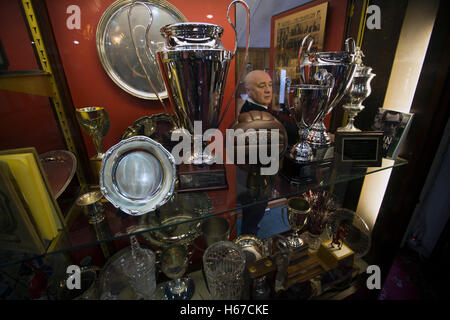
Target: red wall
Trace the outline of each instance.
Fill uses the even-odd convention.
[[[13,149],[34,146],[39,153],[66,148],[60,135],[58,126],[56,121],[48,97],[11,92],[0,90],[0,149]],[[0,3],[0,38],[7,58],[9,62],[9,70],[19,71],[28,70],[39,70],[38,65],[18,1],[12,0],[2,1]]]
[[[137,98],[124,91],[113,82],[105,72],[97,54],[96,41],[96,31],[98,23],[103,13],[114,1],[110,0],[46,0],[49,14],[73,101],[76,108],[94,105],[104,107],[108,112],[111,122],[111,129],[103,141],[104,152],[119,141],[122,134],[134,121],[143,116],[165,111],[159,102]],[[190,22],[194,21],[214,23],[223,26],[225,30],[222,40],[225,47],[229,50],[234,50],[234,31],[227,21],[226,12],[230,0],[217,0],[213,1],[195,0],[172,0],[168,1],[179,9]],[[81,30],[69,30],[66,26],[66,19],[71,15],[66,13],[67,6],[77,4],[81,10]],[[234,86],[233,79],[235,79],[234,62],[230,69],[223,104],[227,103]],[[221,128],[229,127],[234,117],[234,105],[231,105]],[[83,133],[89,157],[96,153],[91,138]],[[205,18],[207,14],[212,14],[214,18],[210,19]],[[76,39],[80,44],[73,44]]]

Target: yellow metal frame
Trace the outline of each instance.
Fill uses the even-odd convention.
[[[78,164],[80,163],[79,158],[68,124],[68,120],[55,79],[48,57],[44,42],[43,41],[32,4],[30,0],[21,0],[25,13],[29,27],[43,70],[48,74],[50,87],[50,97],[53,102],[53,106],[56,112],[57,118],[68,150],[75,155]],[[76,173],[80,184],[84,190],[87,185],[86,177],[81,165],[77,165]]]

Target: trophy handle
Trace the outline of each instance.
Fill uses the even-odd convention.
[[[286,82],[285,95],[286,105],[289,111],[290,110],[294,107],[292,107],[290,105],[289,98],[291,83],[292,82],[290,78],[288,77],[286,77]]]
[[[299,68],[300,68],[302,60],[301,58],[303,53],[303,48],[304,48],[306,43],[308,42],[308,45],[306,49],[306,53],[310,53],[311,48],[314,41],[314,38],[309,34],[303,38],[300,48],[299,47],[298,60]]]
[[[345,44],[345,51],[346,51],[350,54],[356,54],[357,50],[357,48],[354,39],[350,37],[351,38],[346,39]]]
[[[156,64],[156,58],[149,44],[149,33],[151,26],[153,22],[153,15],[151,7],[147,3],[140,1],[132,1],[127,13],[128,24],[130,35],[131,41],[140,65],[145,75],[146,80],[153,91],[162,105],[166,113],[170,115],[167,107],[158,93],[158,91],[151,80],[150,76],[148,74],[138,50],[134,40],[133,33],[131,26],[131,13],[133,8],[137,5],[143,5],[147,10],[149,14],[149,22],[146,28],[145,37],[145,44],[149,52],[145,51],[146,55],[148,61]],[[180,127],[179,121],[175,121],[173,116],[171,116],[170,120],[175,127]],[[175,112],[174,112],[176,120],[178,120]]]
[[[232,5],[236,3],[240,3],[245,7],[247,15],[247,28],[246,47],[246,51],[244,59],[244,62],[246,59],[249,45],[250,25],[250,10],[247,3],[245,1],[239,0],[233,0],[229,5],[227,9],[227,18],[234,31],[235,35],[235,45],[234,50],[232,54],[232,58],[230,59],[233,59],[237,50],[238,40],[237,32],[236,27],[233,23],[230,18],[229,12],[231,8]]]
[[[235,35],[235,46],[231,58],[232,59],[234,58],[237,50],[238,40],[237,32],[236,27],[232,22],[230,18],[229,12],[233,4],[241,3],[245,7],[246,11],[247,23],[246,46],[245,53],[240,73],[238,77],[235,85],[235,89],[232,94],[223,113],[219,120],[218,125],[219,127],[236,93],[238,89],[239,82],[242,76],[244,71],[244,67],[247,60],[249,44],[250,28],[250,10],[248,5],[245,1],[239,0],[233,0],[229,5],[227,9],[227,18],[234,31]]]

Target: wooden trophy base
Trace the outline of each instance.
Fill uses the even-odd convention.
[[[223,164],[203,165],[183,164],[177,165],[177,174],[179,182],[178,188],[178,192],[200,191],[224,189],[228,188],[225,166]]]
[[[331,246],[332,240],[329,240],[322,243],[317,253],[318,258],[326,265],[327,269],[334,269],[345,266],[352,267],[354,260],[354,252],[344,243],[340,239],[341,246],[335,245]]]
[[[285,290],[289,289],[293,284],[298,283],[302,283],[322,274],[324,271],[317,256],[314,254],[307,253],[301,261],[294,264],[289,265],[287,269],[287,280],[284,287]]]
[[[283,163],[281,171],[281,175],[287,179],[291,184],[297,185],[313,183],[317,181],[317,169],[327,168],[331,167],[334,157],[334,150],[333,146],[329,146],[331,147],[316,150],[312,161],[308,162],[300,163],[296,162],[288,152],[283,159]]]

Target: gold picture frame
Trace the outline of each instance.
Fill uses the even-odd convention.
[[[17,251],[36,254],[45,254],[45,249],[44,244],[36,228],[35,222],[19,188],[9,167],[6,162],[0,161],[0,249],[5,250]]]

